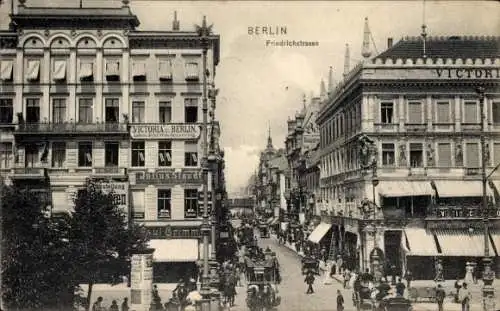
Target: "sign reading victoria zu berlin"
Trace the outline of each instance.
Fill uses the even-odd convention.
[[[203,180],[202,173],[201,169],[160,169],[153,172],[136,172],[136,184],[170,184],[174,185],[181,184],[201,184]]]
[[[134,139],[198,139],[201,133],[201,128],[199,124],[132,124],[130,131],[131,137]]]

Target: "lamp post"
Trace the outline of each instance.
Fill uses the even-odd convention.
[[[489,252],[489,218],[488,203],[486,191],[488,177],[486,173],[486,169],[488,158],[488,152],[486,142],[484,123],[485,121],[485,108],[486,102],[484,93],[485,91],[483,87],[479,87],[475,90],[478,95],[480,103],[481,127],[481,134],[480,138],[482,153],[482,197],[483,217],[484,239],[483,277],[483,310],[486,311],[494,310],[495,306],[493,280],[494,282],[494,273],[491,269],[491,260]]]
[[[207,113],[208,107],[207,100],[207,78],[206,74],[207,68],[207,52],[209,43],[208,38],[210,34],[212,26],[207,26],[206,17],[203,16],[202,26],[196,26],[196,31],[201,38],[202,50],[202,61],[203,89],[202,100],[203,124],[202,128],[203,148],[202,168],[203,178],[203,219],[201,227],[201,232],[203,236],[203,270],[200,294],[201,294],[203,298],[200,302],[202,311],[210,311],[209,265],[209,236],[211,232],[208,210],[208,172],[209,168],[208,161],[208,130]]]

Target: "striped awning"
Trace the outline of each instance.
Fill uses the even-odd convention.
[[[492,240],[495,247],[496,252],[496,256],[500,256],[500,230],[492,230],[494,231],[490,231],[490,235],[491,239]],[[492,255],[495,253],[491,248],[490,251],[490,255]]]
[[[381,195],[387,197],[415,196],[421,196],[432,195],[434,192],[429,181],[381,181],[378,187],[378,190]]]
[[[441,256],[451,256],[474,257],[480,257],[484,256],[484,236],[481,231],[477,231],[471,232],[463,230],[456,230],[449,229],[445,230],[437,230],[434,232],[437,238],[441,251]],[[489,248],[493,251],[493,245],[488,237]]]
[[[412,256],[438,256],[438,249],[437,249],[433,234],[427,231],[423,228],[404,228],[404,235],[406,239],[408,251],[407,255]]]

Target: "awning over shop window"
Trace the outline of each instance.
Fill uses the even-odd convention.
[[[435,181],[436,186],[439,197],[475,197],[482,196],[482,185],[481,181],[471,180],[467,181],[461,180],[460,181],[456,180],[457,181]],[[487,193],[489,197],[493,195],[491,188],[487,186]]]
[[[156,262],[194,262],[198,260],[199,251],[197,239],[152,239],[149,243],[149,247],[155,249],[153,256],[153,260]]]
[[[278,217],[272,217],[268,219],[267,222],[268,225],[271,226],[275,225],[278,221],[279,220]]]
[[[490,236],[496,249],[496,256],[500,256],[500,231],[495,231],[497,230],[490,232]],[[490,255],[493,255],[495,252],[490,247]],[[484,245],[484,242],[483,243]]]
[[[470,233],[464,230],[436,230],[435,233],[441,249],[441,256],[446,256],[480,257],[484,255],[484,235],[480,232],[477,231]],[[488,239],[490,250],[494,250],[490,240]]]
[[[409,250],[407,255],[414,256],[438,256],[438,251],[432,233],[428,232],[423,228],[404,228],[404,236],[406,237],[407,245],[403,245]]]
[[[414,196],[418,196],[433,195],[433,190],[429,181],[381,181],[378,187],[378,190],[380,194],[386,197]]]
[[[325,223],[320,223],[313,231],[310,235],[309,234],[308,240],[314,243],[319,243],[320,241],[325,235],[331,227],[333,225]]]

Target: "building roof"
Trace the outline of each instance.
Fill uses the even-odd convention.
[[[452,36],[448,37],[428,37],[425,42],[425,53],[427,58],[448,58],[455,59],[460,58],[464,59],[489,58],[496,58],[500,57],[500,37],[488,36]],[[375,58],[408,59],[408,58],[415,59],[424,57],[423,41],[421,37],[405,37],[390,48],[376,56]]]
[[[288,162],[286,157],[284,156],[286,155],[281,154],[281,155],[270,160],[269,165],[271,167],[276,168],[281,171],[283,171],[287,169],[288,167]]]
[[[19,6],[16,14],[12,14],[11,17],[16,26],[22,28],[90,28],[101,28],[106,29],[119,27],[125,29],[134,29],[140,24],[137,16],[132,13],[129,7],[111,8],[79,8],[65,7],[61,8],[47,7],[31,7]]]

